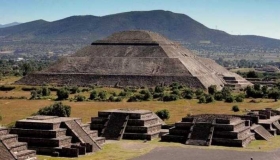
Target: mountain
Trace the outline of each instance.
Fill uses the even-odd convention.
[[[77,49],[83,45],[87,45],[95,40],[103,38],[115,32],[127,30],[148,30],[159,33],[173,40],[178,41],[192,49],[197,50],[204,49],[212,51],[230,50],[235,49],[238,53],[241,49],[246,51],[262,49],[271,50],[279,49],[280,44],[280,40],[258,36],[248,35],[249,36],[232,35],[220,30],[211,29],[198,22],[186,15],[160,10],[155,10],[153,11],[135,11],[116,14],[99,17],[95,16],[74,16],[51,22],[40,20],[30,22],[6,28],[0,29],[0,42],[5,40],[5,44],[0,45],[1,48],[5,47],[5,45],[14,46],[10,48],[22,47],[26,47],[25,43],[38,45],[39,49],[32,45],[33,50],[41,51],[43,44],[48,45],[48,49],[43,49],[43,52],[51,50],[57,52],[71,51],[71,45],[72,47],[72,51]],[[209,45],[200,43],[206,41]],[[63,50],[57,46],[62,45]],[[55,43],[56,47],[52,47]],[[70,48],[68,50],[64,48]]]
[[[2,25],[0,23],[0,28],[4,28],[13,26],[18,25],[21,23],[15,22],[11,23]]]

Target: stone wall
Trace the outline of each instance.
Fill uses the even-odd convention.
[[[137,87],[148,86],[146,87],[155,86],[160,84],[169,85],[173,83],[173,82],[177,82],[188,86],[191,88],[205,88],[199,81],[196,77],[184,76],[148,76],[126,75],[104,75],[84,74],[29,74],[21,79],[14,84],[36,85],[51,84],[61,86],[66,85],[70,85],[87,86],[96,84],[96,85],[113,87],[114,86],[124,87],[125,86],[139,86]]]

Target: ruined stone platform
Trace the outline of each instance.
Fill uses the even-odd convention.
[[[98,130],[98,134],[108,139],[118,140],[125,139],[133,139],[150,140],[159,136],[162,123],[162,120],[158,117],[152,112],[147,110],[139,110],[119,109],[112,110],[98,111],[98,117],[92,117],[91,122],[91,129]]]
[[[49,155],[67,157],[78,157],[79,155],[83,155],[87,153],[95,152],[101,149],[101,145],[105,142],[105,138],[99,137],[97,131],[90,130],[90,124],[82,124],[81,119],[79,118],[60,117],[54,116],[34,116],[21,120],[17,121],[14,128],[11,128],[10,133],[17,134],[20,142],[28,143],[28,148],[36,150],[38,154],[42,154]]]
[[[35,150],[28,150],[27,145],[27,143],[21,142],[18,141],[18,135],[14,134],[9,134],[9,129],[7,128],[0,127],[0,159],[3,160],[35,160],[37,159]]]
[[[182,118],[182,122],[177,122],[174,127],[169,129],[169,133],[161,137],[162,141],[174,142],[178,142],[183,143],[189,145],[201,145],[205,146],[216,145],[227,146],[240,147],[244,147],[248,144],[255,139],[254,134],[250,130],[250,126],[246,125],[246,121],[241,119],[241,118],[229,115],[222,115],[208,114],[210,115],[204,114],[206,115],[199,115]]]

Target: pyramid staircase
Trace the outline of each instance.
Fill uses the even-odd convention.
[[[138,140],[151,140],[155,138],[159,137],[161,126],[163,122],[149,110],[141,110],[121,109],[114,109],[110,110],[98,111],[98,117],[92,117],[91,122],[90,129],[94,130],[98,130],[98,135],[107,138],[105,139],[119,140],[123,139]]]
[[[77,140],[86,146],[86,152],[95,152],[101,149],[101,147],[90,135],[82,126],[83,125],[76,121],[78,120],[71,120],[73,121],[68,121],[64,122],[66,127],[67,127],[69,133],[70,131],[73,138],[72,142],[78,142],[74,140]]]
[[[0,159],[3,160],[36,160],[36,151],[27,149],[27,143],[22,142],[18,142],[18,136],[14,134],[9,134],[9,130],[6,128],[0,128]]]
[[[104,128],[102,132],[102,137],[105,137],[107,139],[117,140],[121,140],[123,136],[129,117],[127,114],[117,113],[111,113],[108,118],[109,119],[106,123]]]
[[[190,130],[191,131],[188,136],[188,138],[186,142],[187,145],[191,145],[206,146],[210,146],[212,141],[213,131],[214,133],[214,128],[213,124],[209,123],[194,123]]]
[[[280,125],[278,121],[276,121],[272,123],[273,127],[277,128],[276,129],[277,136],[278,135],[280,135]]]
[[[263,127],[264,126],[253,124],[255,125],[251,126],[251,131],[255,133],[255,138],[261,140],[267,140],[267,141],[274,136]]]

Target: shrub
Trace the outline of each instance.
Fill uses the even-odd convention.
[[[64,105],[60,102],[40,109],[36,114],[41,115],[57,116],[62,117],[70,117],[71,111],[71,107],[67,105]]]
[[[109,101],[114,102],[121,102],[122,100],[122,98],[120,97],[110,96],[109,99]]]
[[[204,91],[201,89],[197,89],[195,92],[197,98],[198,98],[204,94]]]
[[[153,96],[154,99],[161,98],[163,98],[164,94],[165,93],[154,93]]]
[[[280,92],[278,88],[274,88],[270,90],[269,89],[268,97],[273,99],[276,101],[274,102],[278,101],[279,97],[280,99]]]
[[[243,102],[244,100],[244,98],[243,97],[238,95],[238,97],[237,95],[235,99],[236,101],[237,102]]]
[[[83,87],[82,92],[89,92],[90,89],[88,88],[84,88]]]
[[[151,100],[153,96],[152,95],[148,90],[143,90],[142,94],[143,94],[142,100],[146,101]]]
[[[156,115],[163,120],[168,120],[170,118],[170,114],[168,110],[164,109],[162,110],[160,110],[156,112]]]
[[[58,96],[57,100],[63,100],[68,98],[69,96],[69,92],[66,88],[62,88],[58,90],[57,91],[57,98]]]
[[[128,95],[128,92],[122,91],[118,94],[120,95],[118,96],[125,97]]]
[[[180,86],[178,82],[173,82],[170,86],[171,90],[178,89],[179,89],[179,85]]]
[[[137,102],[138,100],[136,96],[134,95],[132,95],[132,97],[131,95],[127,101],[128,102]]]
[[[82,95],[75,95],[75,100],[79,102],[85,101],[86,99],[86,97]]]
[[[179,99],[178,95],[171,94],[167,94],[163,96],[163,101],[175,101]]]
[[[180,93],[179,89],[176,89],[172,90],[171,94],[173,94],[179,96],[180,94]]]
[[[106,100],[107,99],[107,95],[106,91],[101,91],[100,93],[99,91],[98,97],[102,100]]]
[[[31,91],[31,95],[30,99],[37,99],[38,97],[37,91],[35,90],[33,90]]]
[[[156,93],[160,93],[164,92],[165,88],[160,86],[156,86],[154,92]]]
[[[208,92],[210,95],[214,95],[217,91],[217,86],[215,85],[210,85],[208,88]]]
[[[223,96],[223,100],[224,99],[229,96],[231,96],[231,89],[228,87],[223,87],[222,91],[221,92]]]
[[[209,103],[214,102],[214,99],[212,95],[206,95],[205,97],[206,103]]]
[[[193,90],[189,89],[185,89],[182,93],[182,97],[186,99],[192,99],[194,95],[194,94]]]
[[[199,103],[206,103],[206,99],[205,96],[200,96],[199,99]]]
[[[237,112],[239,112],[240,111],[238,106],[236,105],[235,104],[232,108],[232,111]]]
[[[97,98],[98,96],[97,97],[97,93],[94,89],[90,94],[90,95],[89,99],[93,100]]]
[[[78,86],[75,86],[70,89],[70,94],[75,94],[80,92],[80,90]]]
[[[234,98],[231,94],[229,97],[228,95],[225,99],[225,102],[230,103],[234,102]]]
[[[223,99],[223,94],[220,92],[216,92],[214,96],[214,99],[218,101],[222,101]]]
[[[45,87],[43,87],[42,90],[42,96],[50,96],[51,92],[49,88]]]

